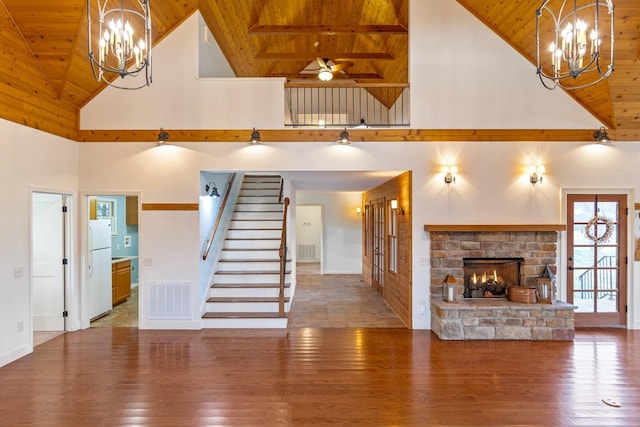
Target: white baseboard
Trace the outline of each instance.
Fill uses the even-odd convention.
[[[14,350],[1,356],[0,357],[0,367],[4,366],[29,354],[33,352],[33,346],[28,344],[24,344],[26,345],[21,346]]]

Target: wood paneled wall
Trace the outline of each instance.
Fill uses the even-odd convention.
[[[385,260],[383,296],[385,300],[394,311],[408,327],[412,327],[412,223],[411,219],[412,209],[412,171],[407,171],[375,188],[363,193],[363,206],[369,206],[373,200],[385,199],[385,206],[389,200],[398,199],[397,227],[398,250],[397,257],[397,272],[390,271],[388,265],[388,259]],[[372,258],[363,246],[363,278],[368,284],[372,286]],[[388,248],[388,209],[385,209],[385,244]],[[363,245],[367,243],[365,221],[363,218]],[[389,251],[385,250],[388,258]],[[402,207],[404,214],[400,212]]]
[[[0,7],[0,74],[0,117],[10,121],[74,140],[77,138],[78,118],[77,108],[73,105],[63,102],[54,88],[54,84],[50,82],[38,63],[31,49],[14,23],[12,18],[4,7]]]

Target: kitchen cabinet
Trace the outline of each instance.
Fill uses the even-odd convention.
[[[126,225],[138,225],[138,196],[126,196]]]
[[[89,218],[90,220],[94,220],[98,219],[97,216],[97,200],[95,197],[89,199]]]
[[[112,265],[112,289],[113,305],[119,304],[127,300],[131,294],[131,260],[125,260],[127,261],[114,262]]]

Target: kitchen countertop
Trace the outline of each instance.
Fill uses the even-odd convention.
[[[137,256],[121,256],[117,257],[112,257],[112,264],[115,264],[121,262],[132,260],[138,258]]]

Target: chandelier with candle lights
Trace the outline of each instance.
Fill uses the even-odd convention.
[[[548,89],[559,87],[568,90],[580,89],[593,85],[610,76],[614,69],[614,7],[611,0],[543,0],[540,8],[536,10],[536,45],[537,73],[543,85]],[[541,38],[545,44],[542,48],[548,50],[541,52]]]
[[[112,8],[108,8],[109,0],[87,0],[88,55],[94,77],[98,80],[121,89],[138,89],[150,85],[152,78],[151,55],[152,57],[151,20],[148,0],[116,0],[116,4]],[[96,25],[92,27],[92,3],[97,5],[94,9],[94,14],[97,18]],[[125,82],[124,77],[133,77]]]

